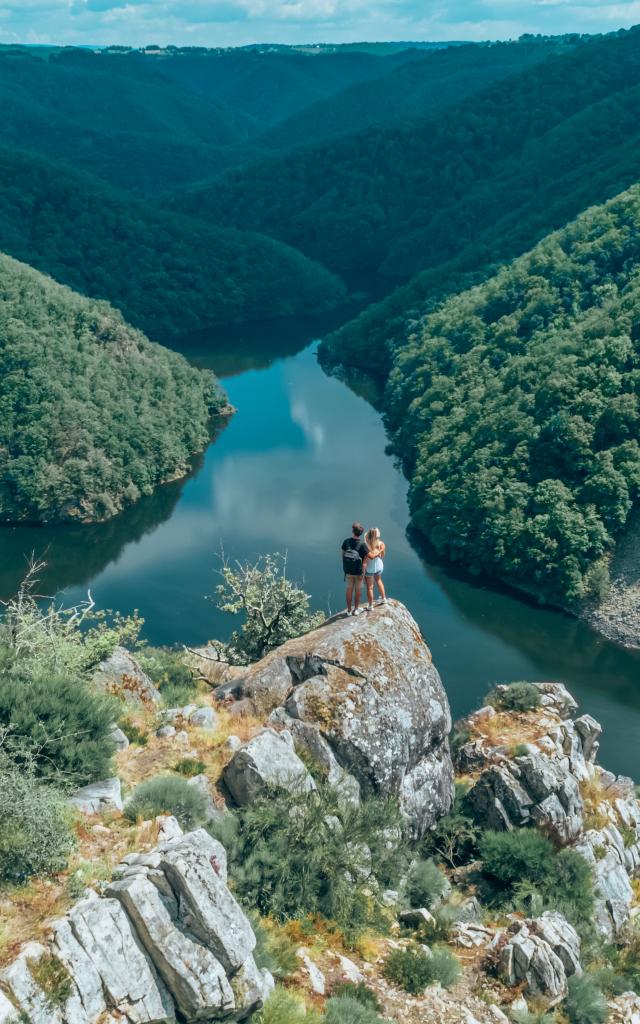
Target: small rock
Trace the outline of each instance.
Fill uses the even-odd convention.
[[[401,912],[398,916],[401,923],[409,928],[418,928],[422,926],[433,926],[436,922],[432,914],[425,908],[419,908],[415,909],[408,909]]]
[[[121,794],[121,786],[119,778],[112,778],[103,781],[94,783],[76,790],[69,799],[69,803],[78,809],[81,813],[89,815],[101,813],[108,809],[114,809],[122,812],[123,806]]]
[[[152,681],[131,653],[122,647],[118,646],[109,657],[100,663],[92,679],[93,685],[98,689],[109,692],[113,692],[128,703],[149,703],[158,704],[161,700],[160,693]]]
[[[225,741],[222,746],[223,751],[228,752],[234,753],[239,750],[242,745],[241,739],[236,735],[231,734]]]
[[[189,717],[189,723],[193,726],[209,731],[216,729],[218,722],[217,716],[212,707],[202,707],[191,713]]]
[[[110,734],[110,737],[114,743],[117,751],[119,752],[127,749],[130,745],[128,737],[125,734],[118,726],[114,726]]]
[[[166,725],[159,728],[156,732],[156,736],[159,738],[170,738],[176,736],[176,728],[172,725]]]
[[[355,963],[347,957],[337,953],[335,955],[337,959],[341,976],[347,981],[353,984],[360,984],[364,982],[364,977]]]
[[[159,826],[158,833],[158,842],[165,842],[182,837],[184,833],[177,819],[173,816],[168,815],[164,816],[156,816],[155,822]]]
[[[308,975],[312,991],[319,995],[325,995],[326,983],[324,974],[313,962],[308,956],[308,952],[303,946],[296,951],[296,954],[301,961]]]
[[[180,731],[176,732],[174,738],[175,743],[179,745],[185,746],[189,746],[189,736],[185,729]]]

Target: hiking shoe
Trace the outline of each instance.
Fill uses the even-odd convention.
[[[361,608],[356,608],[352,613],[353,616],[357,616],[357,615],[361,614],[362,610]]]

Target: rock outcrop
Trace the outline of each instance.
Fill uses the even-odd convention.
[[[397,797],[414,835],[419,836],[450,809],[453,792],[453,771],[448,742],[450,715],[446,694],[419,628],[405,607],[398,602],[392,601],[358,617],[338,616],[305,635],[285,644],[248,669],[234,688],[242,706],[265,715],[270,712],[272,724],[290,730],[296,747],[315,759],[322,771],[344,786],[351,799],[358,793]]]
[[[501,948],[499,959],[499,973],[509,986],[523,984],[528,994],[543,997],[553,1006],[567,995],[567,980],[572,974],[581,974],[580,957],[580,940],[575,930],[560,913],[546,912],[540,918],[515,922],[507,942]]]
[[[225,769],[223,777],[226,786],[237,804],[243,806],[272,790],[281,789],[306,792],[316,789],[316,785],[307,769],[296,753],[291,733],[286,730],[279,733],[271,729],[265,729],[239,748]]]
[[[0,973],[4,993],[0,1002],[0,1021],[15,1023],[26,1018],[34,1024],[101,1024],[118,1021],[122,1024],[164,1024],[244,1020],[260,1007],[274,986],[272,976],[258,968],[252,956],[256,940],[249,922],[226,885],[226,855],[223,846],[201,829],[183,836],[173,818],[163,831],[169,837],[148,854],[132,854],[125,859],[103,898],[92,893],[76,904],[66,917],[53,923],[48,947],[30,942],[15,961]],[[45,957],[68,975],[63,1000],[53,1003],[36,965]]]
[[[596,925],[602,937],[609,940],[620,934],[629,919],[633,895],[631,878],[640,874],[640,802],[636,799],[633,781],[613,776],[596,763],[601,727],[589,714],[571,718],[578,706],[562,684],[539,684],[541,707],[522,719],[519,731],[516,713],[505,713],[505,733],[510,733],[523,741],[510,746],[493,738],[500,733],[494,708],[482,708],[460,723],[470,736],[456,754],[458,768],[473,780],[465,801],[480,826],[499,830],[530,826],[538,827],[560,846],[568,846],[583,856],[592,868],[596,901]]]

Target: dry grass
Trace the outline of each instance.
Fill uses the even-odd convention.
[[[78,818],[76,824],[77,848],[65,872],[52,877],[36,878],[24,885],[8,888],[0,892],[0,966],[13,959],[24,942],[45,937],[52,919],[64,914],[77,899],[83,887],[99,888],[111,878],[115,866],[129,853],[151,849],[157,841],[158,828],[154,822],[129,823],[116,811],[107,811],[97,819]],[[140,707],[131,710],[128,719],[149,736],[146,745],[133,744],[117,755],[117,769],[125,795],[140,782],[172,769],[178,760],[191,755],[204,763],[207,775],[215,785],[232,754],[222,749],[227,738],[233,734],[245,741],[255,734],[264,724],[257,718],[249,716],[238,718],[217,707],[218,727],[215,731],[198,729],[187,724],[188,746],[179,746],[172,738],[160,739],[154,735],[160,721],[154,709]]]
[[[587,779],[580,782],[579,787],[584,806],[584,829],[591,829],[600,830],[610,824],[610,819],[608,813],[610,802],[604,789],[598,774],[594,774]]]
[[[548,727],[540,723],[540,710],[525,712],[515,712],[511,711],[497,712],[494,716],[471,723],[472,738],[483,738],[492,746],[503,746],[511,748],[524,743],[534,743],[548,731]]]

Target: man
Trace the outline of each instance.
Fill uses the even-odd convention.
[[[346,602],[348,615],[356,615],[360,613],[360,603],[364,568],[363,561],[368,553],[368,549],[362,538],[364,527],[358,521],[352,524],[352,536],[344,540],[341,547],[343,568],[346,584]]]

